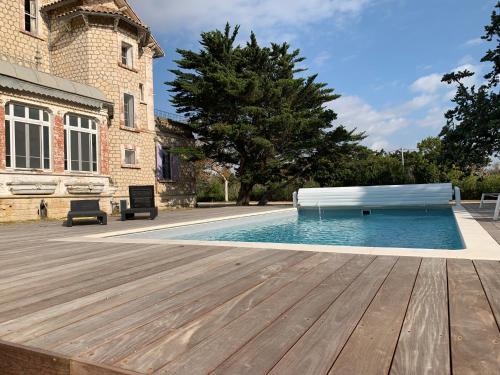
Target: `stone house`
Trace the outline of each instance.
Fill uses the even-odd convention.
[[[154,185],[159,207],[195,204],[194,167],[170,149],[193,144],[193,136],[182,129],[182,124],[155,114],[153,90],[153,59],[163,57],[164,53],[146,25],[140,20],[126,0],[0,0],[0,221],[36,219],[45,214],[51,219],[65,216],[71,199],[100,199],[102,209],[109,212],[118,205],[119,200],[128,197],[128,185]]]

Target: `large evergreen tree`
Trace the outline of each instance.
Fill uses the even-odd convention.
[[[304,60],[297,50],[291,50],[287,43],[273,44],[269,47],[261,47],[253,33],[245,46],[236,45],[235,40],[238,33],[238,26],[232,30],[228,24],[224,30],[201,33],[201,51],[177,50],[182,58],[176,62],[179,69],[172,70],[176,79],[169,84],[174,95],[172,101],[178,112],[185,113],[189,118],[189,125],[195,134],[206,157],[234,166],[241,185],[237,204],[245,205],[249,203],[252,188],[257,184],[264,185],[267,190],[261,203],[265,203],[267,194],[298,178],[309,176],[319,159],[329,157],[332,162],[339,151],[360,140],[363,136],[339,127],[333,129],[331,124],[337,115],[331,110],[326,108],[325,104],[339,97],[326,84],[316,82],[316,75],[303,77],[304,70],[297,66]]]
[[[497,44],[493,49],[489,49],[481,61],[493,64],[492,70],[485,75],[486,83],[478,87],[467,87],[463,82],[465,78],[471,77],[473,73],[469,71],[454,72],[444,75],[442,81],[457,85],[457,91],[453,100],[456,106],[445,114],[447,122],[440,134],[443,142],[443,156],[445,163],[449,166],[453,165],[465,172],[472,172],[489,164],[491,157],[500,154],[500,98],[497,87],[499,81],[500,65],[500,15],[494,10],[491,17],[491,24],[485,27],[485,34],[482,39]],[[500,9],[500,1],[494,8]]]

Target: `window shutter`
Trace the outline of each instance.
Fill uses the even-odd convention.
[[[181,159],[180,161],[180,156],[176,154],[172,154],[171,156],[172,166],[171,164],[172,177],[172,181],[176,182],[179,181],[180,177],[180,165]]]
[[[156,171],[157,179],[159,180],[163,180],[163,154],[164,152],[162,147],[161,144],[157,143],[156,146]]]

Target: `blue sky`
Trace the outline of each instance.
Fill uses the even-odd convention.
[[[245,42],[250,31],[255,31],[261,44],[287,41],[295,48],[299,48],[307,59],[304,64],[311,73],[319,73],[319,78],[343,96],[329,104],[339,115],[338,123],[367,132],[366,145],[376,149],[415,148],[417,142],[424,137],[438,134],[444,123],[443,114],[451,105],[454,88],[439,82],[443,73],[465,68],[477,72],[469,83],[477,84],[488,67],[478,63],[488,45],[480,40],[496,0],[255,0],[184,0],[180,2],[157,0],[130,0],[131,4],[145,23],[149,25],[166,53],[166,57],[154,61],[156,108],[172,111],[165,82],[173,79],[168,70],[175,66],[176,48],[197,49],[200,32],[224,27],[226,21],[241,25],[240,39]]]

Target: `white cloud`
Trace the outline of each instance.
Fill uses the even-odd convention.
[[[462,46],[465,47],[470,47],[479,45],[483,43],[484,41],[483,39],[479,38],[474,38],[465,42]]]
[[[446,83],[441,82],[442,77],[443,75],[438,73],[434,73],[421,77],[412,83],[410,87],[412,91],[416,92],[429,93],[434,93],[440,89],[446,87]]]
[[[228,22],[242,25],[242,31],[256,30],[273,33],[287,26],[304,26],[328,20],[337,25],[358,16],[373,0],[271,0],[187,0],[176,2],[165,2],[165,0],[129,0],[132,6],[146,23],[151,26],[154,33],[183,32],[187,31],[196,33],[216,27],[221,28]]]
[[[395,132],[411,124],[407,119],[399,114],[397,110],[386,110],[378,111],[362,99],[356,96],[343,96],[328,105],[338,114],[338,124],[344,125],[350,129],[356,128],[359,131],[363,131],[367,133],[368,137],[364,142],[370,147],[376,149],[385,148],[389,147],[389,143],[386,138]]]

